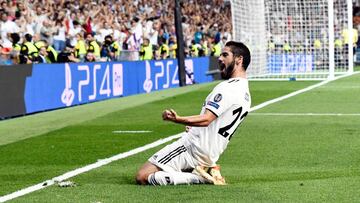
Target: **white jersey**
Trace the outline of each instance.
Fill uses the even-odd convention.
[[[249,112],[251,104],[251,99],[248,84],[248,80],[244,78],[231,78],[231,79],[224,81],[217,85],[207,97],[202,109],[201,114],[204,114],[206,108],[218,117],[206,127],[192,127],[189,132],[188,137],[191,153],[198,162],[202,165],[210,167],[215,166],[217,161],[222,153],[226,149],[227,145],[235,132],[237,128]]]

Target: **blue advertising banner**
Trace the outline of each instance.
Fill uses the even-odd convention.
[[[313,70],[314,66],[314,58],[312,55],[298,54],[274,54],[268,57],[268,72],[271,73],[301,73],[310,72]]]
[[[26,78],[24,98],[25,101],[26,113],[30,113],[76,105],[117,97],[150,92],[160,90],[177,87],[179,86],[177,60],[167,60],[156,61],[114,62],[80,63],[52,64],[34,64],[31,76]],[[212,81],[212,77],[206,75],[209,65],[209,58],[204,57],[202,58],[193,58],[185,60],[187,80],[187,84],[208,82]]]

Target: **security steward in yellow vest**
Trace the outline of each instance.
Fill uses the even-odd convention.
[[[175,42],[176,43],[172,43],[169,47],[170,54],[170,58],[176,58],[177,56],[177,43]]]
[[[13,46],[12,47],[14,51],[19,52],[20,52],[21,48],[21,45],[20,45],[16,43],[11,45]]]
[[[193,57],[198,57],[199,51],[197,44],[195,44],[195,40],[192,40],[192,44],[190,46],[190,56]]]
[[[341,31],[341,35],[343,40],[343,44],[346,45],[348,45],[350,41],[350,34],[352,34],[352,42],[354,47],[355,47],[358,40],[358,33],[357,29],[354,29],[354,28],[350,30],[346,28]]]
[[[34,42],[35,47],[39,50],[41,47],[45,46],[45,48],[47,44],[45,44],[47,43],[41,40],[38,40],[40,41]]]
[[[18,33],[11,33],[9,38],[12,43],[12,47],[13,51],[17,54],[13,54],[17,57],[15,59],[17,64],[18,62],[19,64],[19,56],[21,49],[21,45],[18,44],[19,40],[20,42],[20,37]]]
[[[36,60],[38,56],[38,50],[35,45],[31,42],[32,40],[32,35],[28,34],[25,34],[24,38],[24,42],[21,47],[20,54],[20,63],[29,63],[28,59],[29,60],[32,62],[32,61],[36,61]]]
[[[46,51],[47,49],[48,57],[52,63],[53,63],[57,62],[57,58],[58,54],[56,50],[50,45],[48,45]]]
[[[75,52],[75,57],[81,60],[82,61],[83,61],[86,54],[87,53],[85,40],[83,39],[82,35],[78,33],[79,34],[76,34],[77,43],[76,44],[74,48]]]
[[[320,40],[319,39],[315,39],[313,45],[316,50],[318,50],[322,48],[322,44]]]
[[[214,56],[219,57],[221,53],[221,46],[219,42],[217,43],[212,45],[211,52],[211,56]]]
[[[13,50],[18,51],[16,52],[20,52],[21,48],[21,46],[17,43],[20,41],[20,37],[18,33],[11,33],[10,36],[10,38],[9,38],[12,43],[12,46]]]
[[[200,45],[199,54],[200,57],[207,56],[208,56],[209,53],[207,44],[205,40],[204,39],[203,37],[200,41]]]
[[[118,42],[113,40],[111,35],[107,35],[105,38],[105,43],[109,48],[110,59],[113,61],[117,61],[120,55],[120,53],[121,49],[119,44]]]
[[[152,45],[151,47],[150,42],[148,38],[146,38],[143,40],[143,44],[141,46],[139,54],[140,56],[140,60],[152,60],[153,58],[153,54]]]
[[[171,36],[169,40],[169,48],[170,58],[176,58],[177,56],[177,41],[175,36]]]
[[[55,63],[57,62],[57,58],[58,54],[56,50],[50,45],[46,44],[48,43],[42,40],[40,40],[34,43],[35,46],[38,50],[40,52],[41,47],[45,47],[48,54],[47,57],[51,63]]]
[[[338,39],[335,40],[334,45],[335,49],[342,49],[343,47],[343,45],[342,40],[338,38]]]
[[[87,46],[88,44],[87,52],[89,52],[93,53],[97,61],[98,60],[100,59],[100,47],[94,38],[92,33],[87,33],[86,36]]]
[[[164,38],[162,38],[162,43],[159,49],[160,57],[162,59],[168,59],[169,57],[169,47],[167,43],[167,40]]]
[[[289,43],[286,41],[285,42],[283,46],[283,49],[285,53],[289,53],[291,51],[291,47]]]
[[[114,59],[116,62],[119,58],[121,52],[121,48],[118,42],[118,41],[115,40],[110,46],[111,48],[111,50],[114,54]]]
[[[343,44],[345,50],[348,50],[350,41],[350,35],[352,34],[353,51],[353,54],[356,54],[356,49],[358,38],[358,30],[354,28],[353,28],[350,30],[346,28],[342,30],[341,33]]]

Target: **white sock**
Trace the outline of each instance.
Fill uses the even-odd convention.
[[[189,184],[196,184],[207,183],[206,179],[202,177],[192,173],[182,172],[171,172],[159,171],[149,175],[148,179],[148,183],[151,185],[170,185]]]

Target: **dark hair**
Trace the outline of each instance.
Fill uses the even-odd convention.
[[[94,34],[90,32],[88,32],[84,34],[86,39],[88,37],[86,36],[92,35],[90,36],[94,37]]]
[[[133,22],[134,20],[137,24],[138,23],[140,19],[139,18],[135,16],[134,18],[133,16]]]
[[[26,40],[26,41],[31,42],[32,38],[32,35],[27,33],[28,34],[24,34],[26,35],[24,36]]]
[[[162,36],[161,39],[161,41],[164,45],[167,41],[166,37]]]
[[[240,42],[230,41],[226,43],[225,46],[230,47],[232,54],[233,52],[234,57],[238,57],[242,56],[243,58],[243,68],[246,70],[251,61],[251,56],[250,52],[248,48],[245,44],[244,44]]]
[[[70,53],[63,51],[59,53],[57,57],[57,62],[62,63],[70,62],[69,58],[67,57],[71,54]]]
[[[112,36],[110,35],[106,35],[104,39],[106,39],[104,40],[108,39],[112,40]]]
[[[187,19],[184,15],[181,19],[182,22],[185,23],[186,23]]]
[[[19,42],[20,41],[20,37],[18,33],[11,33],[10,36],[12,40],[13,44],[15,44]]]

